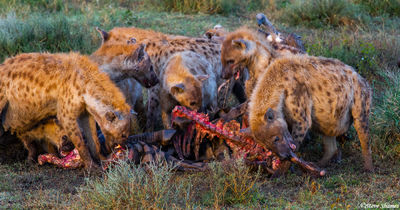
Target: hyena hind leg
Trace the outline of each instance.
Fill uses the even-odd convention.
[[[338,152],[336,138],[335,136],[323,136],[324,154],[322,158],[318,163],[319,166],[324,167],[328,164],[331,160]]]

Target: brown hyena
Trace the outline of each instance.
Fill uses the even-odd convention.
[[[8,104],[3,124],[4,128],[13,132],[21,133],[28,131],[42,120],[52,116],[56,116],[67,135],[79,152],[85,167],[90,167],[92,163],[92,158],[82,136],[85,135],[87,141],[96,144],[95,159],[102,159],[95,129],[96,121],[106,138],[106,147],[110,150],[113,145],[122,143],[128,136],[130,120],[130,108],[122,94],[106,74],[100,72],[98,66],[86,57],[76,53],[63,54],[29,53],[7,59],[0,67],[0,108],[4,109],[4,104]]]
[[[171,119],[170,117],[172,109],[177,105],[185,106],[193,110],[206,111],[214,111],[217,107],[217,92],[216,75],[213,73],[211,65],[204,57],[196,53],[189,51],[174,54],[162,70],[161,77],[160,79],[162,88],[160,98],[162,115],[164,127],[169,128],[171,127]]]
[[[323,166],[327,164],[337,151],[336,142],[336,136],[346,133],[353,121],[361,143],[365,169],[373,172],[373,167],[369,142],[369,131],[368,124],[371,102],[371,90],[366,81],[352,68],[335,59],[302,55],[294,55],[276,59],[264,70],[262,75],[259,79],[250,99],[249,110],[249,121],[252,132],[257,142],[270,149],[281,158],[289,158],[293,148],[291,148],[293,141],[298,147],[304,138],[307,131],[311,129],[323,135],[324,155],[319,164]]]

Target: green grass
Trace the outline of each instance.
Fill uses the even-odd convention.
[[[114,208],[121,206],[164,208],[263,208],[267,207],[308,208],[358,208],[362,202],[373,204],[399,204],[400,150],[400,73],[396,63],[400,56],[400,20],[397,1],[347,0],[334,1],[328,0],[313,0],[311,4],[299,4],[300,0],[274,1],[270,0],[253,3],[266,6],[263,10],[278,29],[296,33],[303,36],[308,54],[337,58],[352,66],[369,81],[374,90],[374,96],[370,127],[374,163],[377,168],[375,174],[363,174],[360,146],[353,128],[349,134],[351,140],[342,144],[344,160],[339,164],[332,164],[327,168],[328,176],[320,179],[313,179],[306,175],[293,174],[272,180],[262,174],[252,171],[239,162],[212,163],[210,171],[190,174],[172,172],[169,165],[153,166],[154,177],[145,173],[142,167],[123,165],[101,176],[89,176],[82,170],[61,170],[49,166],[41,167],[25,163],[19,154],[21,147],[14,151],[0,147],[0,208],[91,208],[99,206]],[[20,53],[41,51],[58,52],[77,51],[90,55],[100,44],[100,38],[94,28],[98,26],[107,30],[117,26],[132,26],[151,29],[167,33],[191,36],[199,36],[214,25],[221,24],[231,31],[243,24],[255,28],[254,13],[233,8],[223,15],[207,14],[216,12],[199,10],[195,7],[157,8],[150,3],[156,1],[120,0],[116,1],[106,0],[92,1],[70,0],[63,1],[57,0],[0,0],[0,63],[6,58]],[[317,139],[309,144],[302,155],[306,160],[317,161],[322,154],[321,142]],[[171,6],[181,1],[168,1]],[[200,5],[213,1],[200,1]],[[2,156],[9,160],[3,161]]]

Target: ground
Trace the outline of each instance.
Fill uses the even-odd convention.
[[[333,9],[333,15],[317,7],[300,7],[296,4],[291,5],[290,1],[271,1],[263,12],[268,16],[278,29],[301,34],[305,42],[306,49],[309,54],[336,58],[356,68],[361,75],[366,78],[374,89],[373,112],[370,122],[373,157],[376,173],[364,173],[359,143],[352,128],[349,133],[350,140],[342,143],[343,159],[341,163],[332,163],[327,169],[327,177],[318,178],[292,173],[276,179],[271,179],[262,173],[260,177],[253,171],[244,177],[242,171],[234,167],[219,171],[217,166],[209,172],[189,173],[171,173],[170,179],[163,179],[160,183],[154,177],[150,179],[149,185],[168,183],[164,187],[149,189],[139,184],[121,185],[116,194],[111,194],[112,182],[124,181],[127,176],[134,181],[133,172],[117,177],[118,173],[91,174],[83,170],[66,170],[47,165],[39,166],[25,161],[27,153],[23,149],[22,144],[16,144],[11,149],[0,145],[0,208],[68,209],[73,208],[105,208],[108,203],[114,208],[128,207],[130,200],[122,197],[121,189],[133,188],[132,192],[143,191],[145,196],[133,199],[143,208],[224,208],[228,207],[247,208],[277,207],[286,208],[337,208],[378,207],[385,205],[400,205],[400,89],[400,79],[399,68],[395,65],[400,57],[400,14],[394,6],[396,1],[364,1],[349,0],[327,1],[313,1],[326,3],[333,2],[338,6]],[[256,27],[255,15],[258,11],[237,13],[226,16],[211,14],[186,14],[139,8],[136,0],[126,0],[113,4],[100,1],[82,4],[74,0],[68,5],[56,0],[43,0],[39,1],[23,0],[10,1],[0,0],[0,63],[6,58],[24,52],[36,52],[40,51],[59,52],[77,51],[88,54],[92,53],[101,43],[95,25],[107,30],[117,26],[134,26],[151,29],[167,33],[195,36],[200,36],[208,29],[219,23],[231,31],[242,25]],[[316,161],[322,156],[321,140],[314,136],[313,140],[307,145],[301,155],[305,160]],[[378,5],[370,7],[373,14],[363,10],[356,4],[348,2],[374,2]],[[242,194],[234,186],[247,186],[254,183],[248,192]],[[386,13],[380,3],[390,2],[393,9]],[[99,198],[104,195],[105,201]],[[169,190],[175,194],[169,195]]]
[[[364,204],[375,204],[380,205],[385,204],[400,205],[400,164],[393,162],[375,162],[376,170],[374,174],[363,172],[361,153],[356,141],[345,144],[342,163],[333,163],[327,168],[328,176],[321,178],[314,178],[307,175],[297,175],[292,173],[276,179],[271,179],[264,175],[256,179],[259,185],[257,195],[254,202],[227,204],[227,206],[244,208],[251,207],[257,207],[315,208],[327,208],[331,207],[348,208],[360,207]],[[69,170],[56,168],[50,165],[40,166],[25,161],[26,152],[16,152],[0,162],[0,186],[0,207],[5,208],[54,208],[54,209],[79,207],[79,188],[85,186],[85,180],[102,177],[100,174],[91,174],[84,170]],[[206,175],[201,172],[192,174],[178,174],[182,180],[190,177],[192,181],[194,194],[192,207],[210,207],[215,205],[215,201],[208,198],[206,194],[213,192],[202,184],[202,180]],[[315,147],[310,151],[317,151],[317,155],[305,156],[308,160],[318,160],[318,150],[321,145],[317,142]]]

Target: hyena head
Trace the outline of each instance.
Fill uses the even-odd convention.
[[[104,114],[100,121],[101,122],[97,121],[106,140],[106,145],[108,152],[118,144],[124,144],[125,141],[129,135],[130,125],[131,120],[130,119],[131,115],[129,111],[109,111]]]
[[[239,33],[233,32],[225,38],[222,44],[221,51],[221,60],[223,68],[222,69],[222,79],[230,79],[233,75],[242,73],[239,71],[248,66],[249,62],[254,55],[256,50],[256,43],[253,41],[245,38]]]
[[[64,135],[61,137],[62,141],[61,139],[61,144],[59,148],[57,149],[60,151],[65,152],[69,152],[73,150],[75,148],[73,144],[70,140],[67,135]]]
[[[261,125],[257,127],[257,129],[252,131],[256,141],[261,145],[269,149],[276,154],[282,159],[290,158],[293,151],[296,147],[287,127],[287,124],[285,120],[282,115],[271,108],[269,108],[261,121]]]
[[[199,110],[202,108],[203,98],[202,86],[202,82],[208,78],[208,76],[204,75],[195,75],[197,76],[189,77],[185,78],[182,83],[174,84],[170,89],[170,93],[180,105],[185,106],[193,110]]]
[[[211,29],[207,30],[203,36],[205,37],[203,38],[207,38],[211,40],[216,37],[221,37],[221,38],[225,37],[226,36],[228,32],[225,29],[225,28],[218,24],[216,25]],[[220,39],[222,40],[224,39]]]
[[[150,58],[145,49],[146,46],[144,44],[140,44],[139,46],[131,55],[127,56],[124,60],[124,64],[125,68],[129,69],[132,71],[134,71],[133,76],[141,85],[147,88],[153,87],[155,85],[159,83],[158,77],[157,76],[155,72]]]
[[[97,98],[90,94],[84,94],[84,100],[86,104],[87,111],[94,117],[94,119],[99,126],[106,140],[106,146],[107,152],[111,152],[111,150],[115,145],[119,144],[123,144],[129,135],[131,116],[130,106],[126,104],[125,99],[120,91],[115,86],[115,91],[113,92],[113,96],[109,95],[101,99]]]

